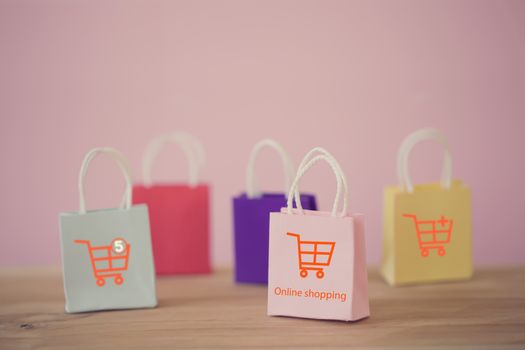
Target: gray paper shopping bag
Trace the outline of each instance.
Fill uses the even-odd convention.
[[[95,148],[88,153],[84,159],[79,176],[80,212],[60,213],[61,244],[64,285],[66,301],[66,311],[72,313],[99,310],[156,307],[155,274],[152,253],[147,205],[132,206],[131,175],[127,161],[120,152],[110,148]],[[84,180],[90,162],[100,153],[108,154],[116,160],[125,177],[126,183],[125,197],[120,208],[86,211],[84,196]]]

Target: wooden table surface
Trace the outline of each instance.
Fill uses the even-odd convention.
[[[487,349],[525,349],[525,268],[501,268],[479,269],[471,281],[395,288],[386,285],[375,270],[369,271],[370,286],[371,317],[355,323],[313,320],[266,316],[266,287],[250,285],[234,285],[230,271],[222,271],[206,276],[166,277],[158,279],[159,308],[154,309],[68,314],[64,313],[64,300],[60,270],[56,268],[2,268],[0,272],[0,348],[13,349],[90,348],[94,349],[143,348],[153,349],[170,348],[328,348],[404,349],[410,347],[419,349],[466,348]]]

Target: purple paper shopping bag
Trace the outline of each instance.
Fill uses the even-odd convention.
[[[266,284],[268,280],[268,257],[269,235],[269,216],[271,212],[279,212],[281,208],[286,206],[287,199],[286,194],[294,174],[294,170],[290,158],[282,146],[273,140],[267,139],[261,141],[255,145],[250,155],[247,170],[247,192],[241,194],[233,199],[235,246],[235,278],[237,282]],[[262,193],[258,190],[254,174],[254,167],[256,159],[261,149],[269,146],[280,154],[285,171],[285,193]],[[316,201],[313,195],[305,194],[301,196],[301,201],[304,207],[311,210],[316,210]]]

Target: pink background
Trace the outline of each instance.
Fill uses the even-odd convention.
[[[402,138],[417,128],[433,125],[449,135],[454,159],[454,174],[472,187],[476,264],[525,263],[524,198],[525,163],[525,1],[166,1],[38,1],[0,0],[0,195],[0,265],[58,264],[60,260],[58,225],[58,212],[78,210],[77,176],[83,155],[93,146],[114,146],[128,155],[138,179],[143,149],[152,137],[170,130],[187,130],[201,138],[207,148],[209,161],[205,176],[213,185],[213,257],[216,267],[232,263],[231,197],[244,188],[244,173],[250,147],[261,138],[273,137],[287,147],[297,164],[309,148],[320,145],[332,151],[341,162],[349,180],[351,209],[366,214],[369,263],[380,262],[382,194],[385,185],[396,183],[395,156]],[[100,158],[88,176],[88,208],[115,206],[124,187],[116,166]],[[418,182],[438,180],[442,155],[438,146],[428,143],[416,149],[411,160],[413,177]],[[315,168],[301,186],[318,194],[322,209],[330,209],[336,183],[327,166]],[[182,153],[174,147],[162,153],[154,169],[156,180],[185,179],[187,169]],[[258,166],[265,189],[281,189],[282,172],[278,156],[265,151]]]

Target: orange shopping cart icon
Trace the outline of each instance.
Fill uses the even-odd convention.
[[[75,240],[74,242],[78,244],[86,244],[88,249],[93,272],[97,285],[100,287],[105,286],[105,278],[114,278],[114,283],[118,285],[122,284],[124,280],[121,273],[128,269],[128,262],[130,249],[130,245],[122,238],[115,238],[109,246],[104,246],[92,247],[89,240]]]
[[[453,224],[453,220],[446,219],[443,214],[439,220],[418,220],[415,214],[403,214],[403,217],[410,218],[414,221],[415,226],[418,239],[421,256],[425,257],[429,256],[430,249],[438,249],[438,256],[445,256],[446,252],[444,245],[448,244],[450,241]]]
[[[324,268],[329,266],[335,246],[335,242],[309,241],[305,241],[301,239],[299,234],[291,233],[290,232],[286,234],[297,238],[298,253],[300,276],[304,278],[307,277],[309,270],[316,271],[316,277],[320,279],[324,278]]]

